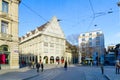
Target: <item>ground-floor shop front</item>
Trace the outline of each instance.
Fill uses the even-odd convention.
[[[14,47],[15,46],[14,44],[13,45],[11,45],[12,44],[12,42],[7,44],[2,44],[2,45],[0,45],[0,69],[16,69],[19,68],[19,63],[18,62],[19,61],[19,57],[18,56],[20,55],[18,54],[18,49],[17,46],[16,47]],[[17,45],[17,44],[16,45]]]
[[[46,64],[63,64],[65,60],[64,57],[65,56],[53,56],[55,55],[51,56],[43,56],[45,55],[41,56],[29,54],[24,55],[26,54],[20,54],[19,59],[19,61],[20,65],[24,65],[22,66],[28,65],[28,64],[33,62],[36,63],[38,62]]]

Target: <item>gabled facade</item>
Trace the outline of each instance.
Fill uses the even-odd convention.
[[[65,49],[65,36],[59,24],[59,22],[57,18],[55,17],[53,17],[50,21],[46,23],[41,26],[36,28],[35,30],[31,31],[24,36],[18,39],[20,39],[19,47],[20,57],[20,63],[23,62],[28,63],[32,61],[37,62],[42,62],[46,64],[61,63],[65,62],[64,61]]]
[[[0,68],[2,69],[6,69],[19,68],[19,64],[18,60],[19,62],[18,51],[18,8],[20,1],[21,0],[0,0],[0,64],[1,64]]]

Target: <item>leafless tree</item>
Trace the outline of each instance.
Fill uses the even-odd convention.
[[[72,34],[67,36],[67,40],[73,45],[78,45],[78,40],[79,34]]]

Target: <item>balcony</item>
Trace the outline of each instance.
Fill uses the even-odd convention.
[[[2,12],[0,12],[0,17],[3,18],[10,20],[11,20],[11,19],[8,13]]]
[[[12,35],[4,33],[0,33],[0,40],[12,41]]]

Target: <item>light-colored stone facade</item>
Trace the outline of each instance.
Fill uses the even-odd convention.
[[[94,61],[99,60],[99,63],[101,59],[102,61],[104,57],[104,35],[102,31],[100,30],[96,30],[94,31],[83,33],[81,33],[79,37],[79,60],[80,64],[82,59],[82,61],[85,60],[90,60],[90,59]]]
[[[41,26],[36,28],[35,30],[31,31],[24,36],[23,35],[20,39],[19,37],[20,41],[19,45],[20,59],[20,63],[28,63],[32,61],[37,62],[42,62],[48,64],[59,63],[63,63],[65,59],[64,57],[65,53],[65,36],[59,24],[59,22],[57,18],[55,17],[53,17],[50,21],[46,23]]]
[[[19,61],[18,46],[18,8],[20,1],[21,0],[0,0],[0,59],[1,69],[8,69],[19,68]]]

